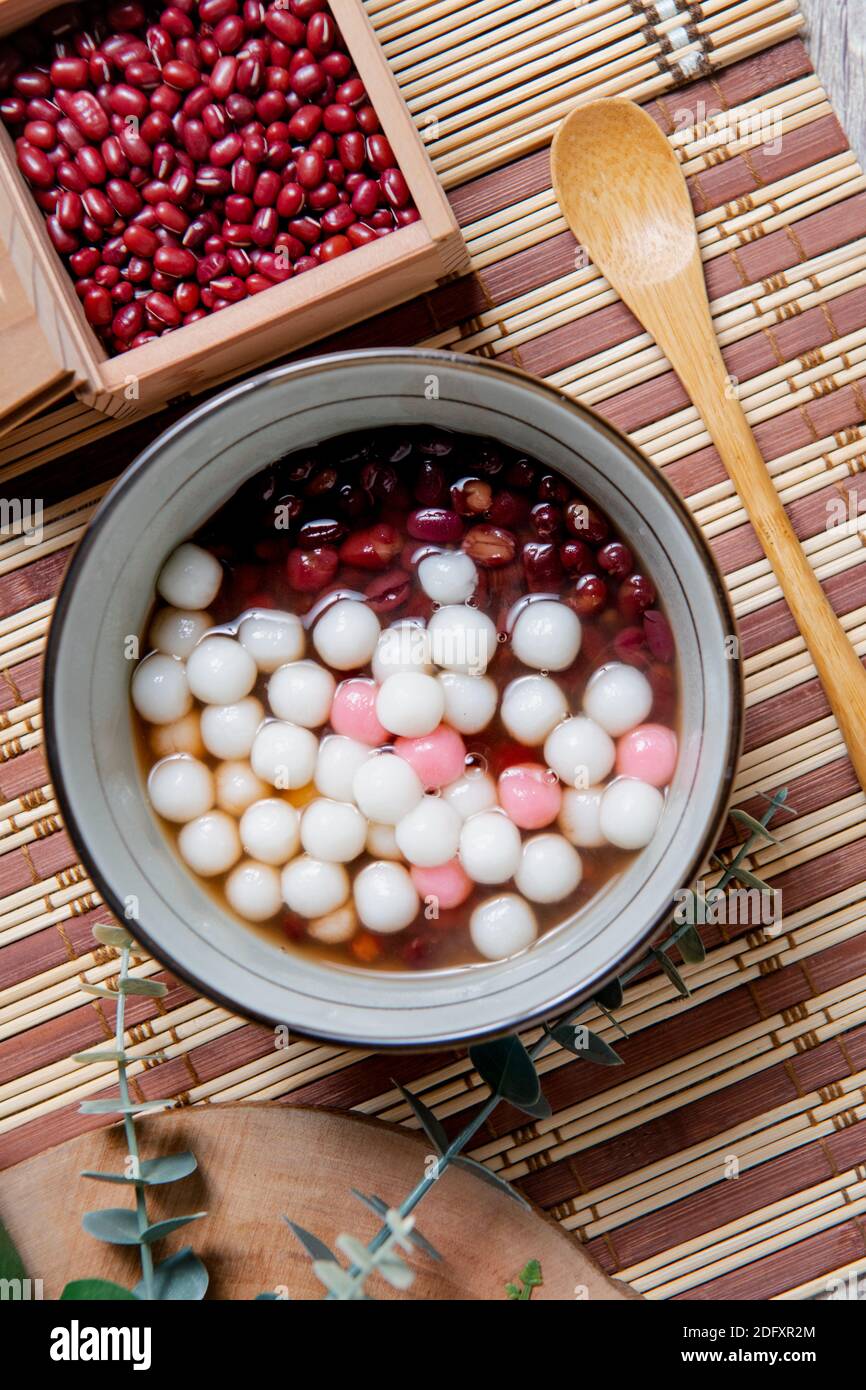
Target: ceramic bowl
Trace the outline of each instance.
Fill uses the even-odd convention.
[[[399,349],[327,356],[276,369],[234,386],[195,409],[147,448],[108,495],[73,559],[58,601],[48,645],[46,691],[48,757],[66,824],[106,904],[162,962],[202,993],[239,1013],[321,1039],[369,1048],[436,1048],[502,1033],[594,992],[645,947],[670,917],[675,892],[695,877],[721,826],[739,747],[741,699],[739,669],[725,640],[735,629],[722,583],[694,521],[655,468],[615,430],[556,391],[516,370],[456,354]],[[129,638],[142,633],[154,595],[155,578],[166,557],[249,477],[286,453],[352,430],[423,423],[488,436],[535,456],[573,481],[635,546],[660,591],[676,637],[682,679],[680,759],[660,826],[650,846],[578,913],[511,960],[435,972],[380,973],[339,967],[272,946],[232,918],[184,867],[149,808],[137,760],[129,696]]]

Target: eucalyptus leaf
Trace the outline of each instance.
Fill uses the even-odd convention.
[[[81,1175],[96,1180],[120,1184],[133,1185],[137,1182],[150,1186],[165,1184],[176,1181],[191,1174],[197,1167],[195,1156],[189,1152],[182,1152],[177,1154],[141,1161],[139,1177],[126,1174],[104,1172],[93,1170],[84,1170]]]
[[[732,874],[739,882],[747,886],[758,890],[763,893],[769,893],[773,891],[766,882],[750,871],[740,866],[732,866]]]
[[[148,1226],[143,1233],[142,1238],[145,1243],[150,1245],[162,1239],[186,1225],[203,1218],[207,1213],[203,1211],[164,1220]]]
[[[550,1035],[557,1043],[575,1056],[599,1065],[612,1066],[622,1065],[622,1059],[601,1037],[582,1025],[574,1024],[561,1024],[552,1030]]]
[[[82,1227],[91,1235],[105,1243],[119,1245],[139,1245],[142,1240],[135,1211],[130,1208],[106,1208],[85,1213],[82,1219]]]
[[[84,1278],[67,1283],[60,1295],[60,1301],[80,1301],[84,1300],[107,1301],[138,1301],[138,1295],[113,1281],[97,1278]]]
[[[153,1298],[160,1301],[197,1301],[203,1299],[208,1287],[209,1277],[205,1266],[189,1247],[184,1247],[155,1266],[153,1273]],[[135,1287],[135,1294],[142,1299],[147,1295],[143,1279]]]
[[[93,984],[84,980],[79,986],[83,992],[89,995],[101,997],[117,1001],[117,990],[109,988],[100,984]]]
[[[122,1063],[128,1063],[134,1060],[125,1051],[113,1049],[102,1049],[93,1051],[73,1054],[71,1060],[84,1065],[101,1062]]]
[[[122,976],[118,981],[117,986],[118,992],[127,995],[137,996],[156,997],[163,998],[168,992],[168,988],[163,982],[151,979],[126,976]]]
[[[421,1100],[406,1089],[400,1082],[392,1082],[400,1092],[404,1099],[410,1106],[421,1125],[424,1132],[437,1151],[441,1155],[447,1151],[449,1144],[446,1132],[437,1117]]]
[[[126,947],[132,947],[134,943],[133,939],[126,930],[119,926],[100,923],[93,926],[92,935],[103,944],[118,949],[122,949]]]
[[[282,1301],[280,1295],[273,1292],[264,1292],[256,1295],[254,1301]]]
[[[622,1005],[624,996],[623,985],[618,977],[610,981],[594,996],[595,1002],[605,1009],[614,1011]]]
[[[667,977],[682,997],[690,997],[690,991],[676,967],[665,952],[654,948],[651,953]]]
[[[320,1239],[284,1215],[284,1219],[309,1256],[314,1261],[329,1261],[338,1263],[336,1257]]]
[[[767,828],[767,827],[743,810],[736,808],[730,812],[731,819],[745,827],[753,837],[761,837],[776,845],[778,841]]]
[[[27,1277],[25,1267],[17,1249],[9,1233],[0,1220],[0,1279],[7,1280],[23,1280]]]
[[[373,1194],[364,1194],[354,1187],[350,1190],[361,1202],[375,1212],[380,1218],[384,1218],[389,1210],[388,1205],[382,1198]],[[416,1226],[408,1234],[409,1241],[419,1249],[435,1260],[441,1260],[441,1254],[423,1235]]]
[[[492,1092],[528,1113],[538,1104],[541,1095],[539,1078],[534,1063],[516,1034],[487,1043],[483,1043],[470,1048],[470,1059],[482,1078],[489,1086]]]
[[[106,1099],[84,1100],[79,1107],[79,1113],[86,1114],[141,1114],[157,1112],[172,1108],[176,1102],[164,1100],[157,1100],[138,1103],[123,1104],[119,1099]]]
[[[682,932],[678,932],[676,936],[676,943],[684,960],[691,964],[699,964],[706,959],[706,951],[699,933],[694,926],[689,925]]]
[[[530,1205],[514,1186],[479,1162],[466,1156],[459,1156],[452,1160],[455,1165],[471,1172],[480,1180],[496,1188],[507,1195],[525,1210],[531,1210]]]

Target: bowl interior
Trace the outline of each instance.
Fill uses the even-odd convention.
[[[700,867],[726,803],[739,737],[739,675],[724,639],[734,630],[720,581],[689,517],[648,463],[595,417],[522,374],[457,355],[395,351],[329,357],[270,372],[209,402],[151,445],[109,497],[70,567],[50,637],[47,683],[50,764],[69,828],[108,904],[154,952],[204,993],[249,1016],[287,1024],[299,1032],[362,1046],[435,1046],[508,1029],[594,987],[623,964],[671,912],[673,895]],[[488,436],[529,453],[565,474],[607,513],[626,540],[631,540],[661,592],[678,646],[681,681],[681,755],[660,828],[651,844],[581,912],[513,960],[427,974],[377,973],[344,969],[276,949],[231,918],[180,863],[146,803],[136,758],[128,691],[137,638],[153,601],[155,577],[165,558],[247,479],[282,455],[339,434],[374,426],[422,423]]]

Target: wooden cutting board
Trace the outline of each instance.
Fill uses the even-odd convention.
[[[149,1190],[148,1205],[151,1221],[204,1209],[210,1214],[157,1246],[157,1259],[190,1243],[210,1271],[209,1297],[247,1300],[264,1291],[286,1290],[291,1299],[321,1298],[324,1292],[300,1246],[282,1218],[285,1213],[333,1247],[337,1235],[346,1231],[367,1242],[379,1227],[375,1215],[350,1194],[353,1187],[397,1205],[417,1182],[431,1146],[424,1137],[365,1117],[268,1103],[247,1105],[222,1104],[143,1117],[136,1122],[142,1158],[191,1148],[198,1160],[199,1172],[169,1187]],[[608,1278],[569,1233],[538,1209],[524,1210],[512,1199],[465,1170],[449,1169],[417,1209],[418,1228],[443,1256],[438,1263],[419,1251],[408,1258],[417,1276],[409,1294],[398,1294],[374,1275],[368,1289],[376,1299],[404,1297],[421,1300],[502,1300],[506,1285],[531,1258],[540,1260],[544,1281],[532,1298],[612,1300],[636,1297],[629,1288]],[[81,1213],[97,1207],[131,1204],[127,1189],[79,1177],[81,1169],[121,1170],[126,1149],[121,1128],[112,1127],[81,1136],[0,1173],[0,1214],[32,1278],[44,1279],[44,1298],[55,1299],[68,1280],[88,1276],[108,1278],[130,1287],[138,1280],[137,1252],[101,1244],[81,1229]]]

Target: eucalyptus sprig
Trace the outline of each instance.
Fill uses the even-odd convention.
[[[314,1272],[327,1289],[326,1299],[365,1298],[364,1282],[376,1268],[380,1251],[392,1258],[395,1229],[430,1252],[431,1247],[408,1222],[416,1208],[449,1165],[469,1169],[481,1179],[503,1190],[523,1207],[529,1206],[513,1186],[499,1175],[462,1152],[503,1099],[533,1118],[545,1118],[552,1112],[541,1088],[536,1061],[553,1043],[595,1065],[620,1066],[623,1060],[605,1040],[577,1021],[594,1003],[613,1024],[615,1011],[622,1005],[626,986],[649,965],[657,964],[683,999],[691,994],[669,953],[676,946],[685,962],[698,964],[705,959],[706,953],[698,928],[686,922],[595,995],[556,1021],[544,1024],[540,1038],[528,1049],[516,1034],[470,1047],[469,1058],[491,1093],[475,1115],[450,1143],[442,1123],[421,1100],[398,1082],[394,1083],[412,1110],[436,1153],[435,1161],[427,1165],[423,1176],[398,1208],[391,1208],[380,1198],[366,1201],[385,1221],[366,1247],[345,1234],[336,1243],[352,1262],[346,1270],[322,1241],[285,1218],[312,1260]],[[768,808],[759,821],[737,808],[730,817],[750,832],[729,865],[714,856],[723,871],[712,892],[722,892],[735,879],[751,888],[770,891],[767,885],[743,863],[761,842],[777,842],[767,828],[777,811],[787,808],[787,789],[781,789],[768,799]],[[328,1267],[335,1263],[341,1274]]]
[[[100,1241],[117,1246],[136,1246],[139,1250],[142,1278],[132,1291],[108,1280],[86,1278],[66,1284],[61,1299],[133,1299],[150,1300],[203,1299],[208,1285],[208,1271],[188,1246],[154,1265],[153,1245],[180,1228],[207,1215],[203,1211],[151,1223],[147,1206],[147,1189],[177,1181],[194,1173],[197,1163],[191,1151],[141,1160],[134,1117],[173,1108],[174,1102],[161,1100],[137,1103],[132,1100],[127,1069],[133,1060],[124,1047],[126,999],[130,996],[163,997],[167,991],[163,982],[131,976],[130,961],[135,941],[123,927],[98,924],[93,930],[94,937],[102,944],[120,952],[120,965],[116,989],[86,982],[83,987],[87,993],[116,1002],[114,1047],[75,1054],[74,1060],[83,1064],[114,1062],[118,1071],[119,1097],[84,1101],[79,1112],[90,1115],[120,1114],[128,1147],[124,1172],[83,1171],[83,1177],[133,1188],[135,1207],[102,1208],[86,1213],[82,1219],[83,1228]]]

